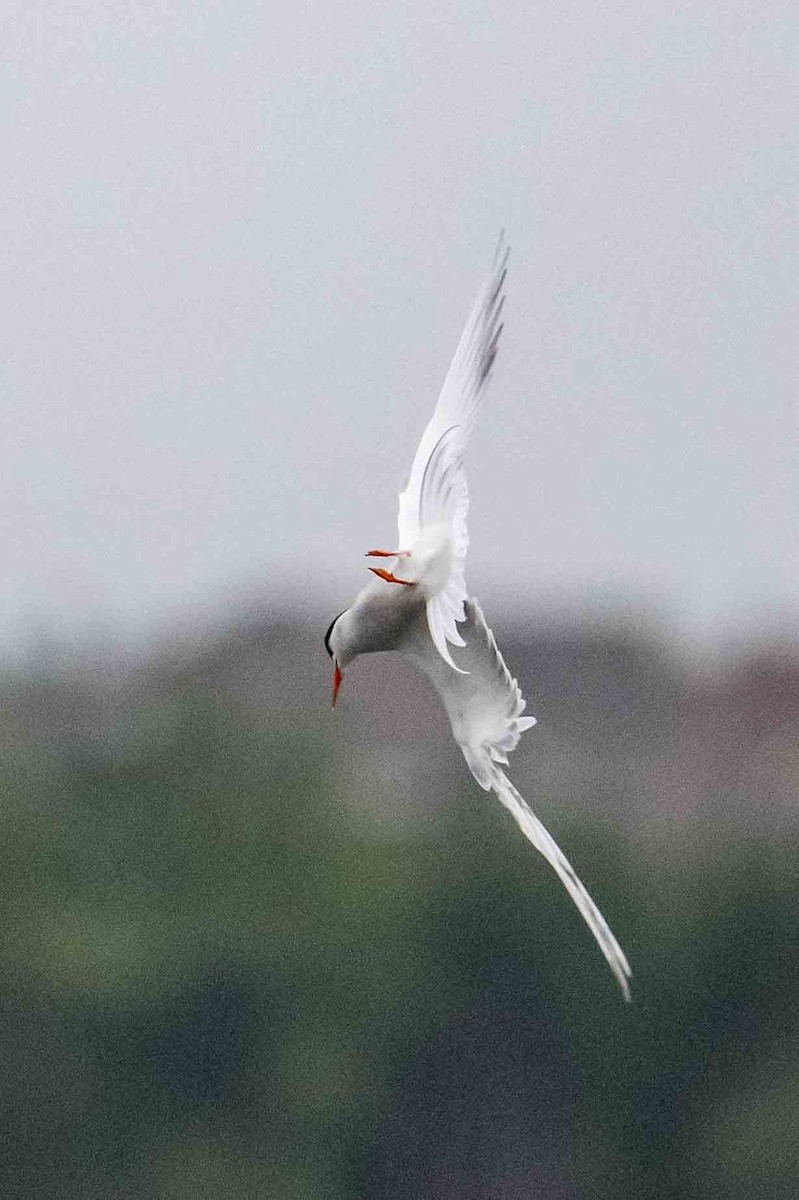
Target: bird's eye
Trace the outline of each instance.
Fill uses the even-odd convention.
[[[344,614],[339,613],[332,621],[325,635],[324,641],[325,647],[330,657],[333,658],[333,652],[330,646],[330,638],[334,627],[339,617]]]

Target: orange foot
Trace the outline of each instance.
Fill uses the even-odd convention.
[[[400,550],[391,552],[377,549],[374,549],[366,552],[366,556],[377,557],[408,557],[411,553],[408,551],[402,551]]]
[[[370,567],[369,570],[387,582],[392,583],[399,584],[410,587],[415,586],[415,581],[397,578],[394,574],[381,568]]]

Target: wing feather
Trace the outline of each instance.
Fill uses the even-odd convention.
[[[509,671],[477,601],[470,597],[464,604],[464,620],[459,629],[465,644],[457,653],[456,673],[448,668],[440,656],[432,651],[423,620],[414,624],[397,648],[425,673],[439,692],[450,720],[454,736],[461,748],[477,781],[487,790],[492,786],[492,761],[504,761],[517,744],[521,734],[535,724],[535,717],[524,715],[526,704],[518,684]]]
[[[408,482],[399,498],[398,529],[400,548],[411,550],[425,530],[436,524],[448,528],[451,566],[448,579],[439,595],[428,598],[428,622],[431,639],[448,666],[458,671],[446,645],[463,646],[456,625],[463,620],[463,605],[467,595],[464,574],[468,543],[468,492],[463,461],[464,449],[495,359],[502,326],[503,292],[509,251],[502,237],[490,273],[480,289],[447,374],[433,414],[423,434],[414,458]]]
[[[513,817],[526,837],[551,865],[566,888],[597,942],[620,986],[625,1000],[631,1000],[630,984],[631,968],[623,950],[587,890],[558,845],[505,774],[495,765],[492,774],[491,788]]]
[[[439,654],[434,653],[418,622],[398,648],[426,674],[439,692],[449,717],[453,733],[477,782],[486,790],[492,790],[513,817],[532,845],[546,858],[564,884],[598,944],[617,979],[625,999],[630,999],[630,965],[610,928],[560,848],[498,765],[507,765],[508,755],[517,745],[520,735],[535,723],[535,718],[523,715],[526,706],[516,679],[511,675],[477,601],[471,598],[464,605],[466,621],[461,627],[466,645],[457,655],[460,672],[449,671]]]

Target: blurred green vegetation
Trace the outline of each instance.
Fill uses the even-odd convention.
[[[791,1197],[796,1195],[799,1037],[796,839],[719,819],[715,807],[640,835],[591,815],[573,816],[564,797],[547,806],[546,819],[599,902],[633,962],[635,1001],[626,1007],[590,937],[548,868],[465,775],[424,817],[395,828],[340,803],[341,725],[322,736],[317,718],[287,720],[196,673],[116,692],[56,671],[6,681],[0,785],[3,812],[0,1031],[3,1067],[0,1193],[7,1198],[125,1198],[267,1197],[288,1200],[520,1197]],[[663,687],[672,699],[675,677],[664,670]],[[788,728],[783,704],[775,727]]]

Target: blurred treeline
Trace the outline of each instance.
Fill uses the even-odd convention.
[[[789,652],[761,650],[700,672],[639,631],[589,628],[496,631],[540,721],[512,759],[510,773],[557,837],[611,923],[634,965],[634,1003],[628,1007],[564,890],[503,812],[472,784],[432,696],[392,659],[379,656],[348,671],[340,708],[330,713],[328,667],[319,629],[254,620],[224,634],[137,662],[42,659],[4,679],[2,731],[2,966],[0,1196],[91,1200],[273,1197],[277,1200],[485,1200],[657,1197],[794,1200],[799,1176],[798,880],[799,665]]]

